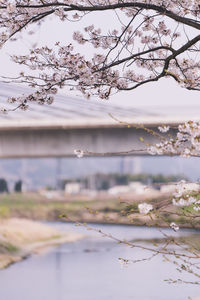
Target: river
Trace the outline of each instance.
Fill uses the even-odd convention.
[[[180,284],[172,285],[165,282],[164,279],[173,278],[180,278],[181,275],[175,270],[175,266],[170,263],[162,261],[162,257],[157,257],[150,261],[131,264],[126,268],[122,268],[118,260],[119,257],[132,259],[145,257],[149,255],[144,250],[136,249],[132,249],[125,246],[116,244],[113,240],[102,237],[97,233],[93,231],[88,231],[81,227],[77,227],[72,224],[62,223],[48,223],[63,231],[71,232],[73,231],[85,234],[85,238],[76,242],[61,245],[51,249],[46,253],[38,255],[34,255],[23,261],[15,264],[4,270],[0,270],[0,300],[112,300],[187,300],[189,295],[190,297],[200,296],[200,287],[195,285]],[[95,228],[99,228],[118,237],[129,239],[162,237],[161,233],[155,228],[136,227],[112,225],[91,225]],[[187,234],[192,231],[184,230],[183,233]],[[186,274],[185,280],[189,279]]]

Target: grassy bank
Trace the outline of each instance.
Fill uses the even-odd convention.
[[[141,197],[132,195],[120,197],[115,196],[111,197],[97,197],[92,199],[88,197],[81,198],[81,196],[72,196],[67,198],[55,199],[48,199],[38,194],[35,193],[31,194],[10,194],[0,195],[0,218],[10,218],[14,217],[21,218],[26,218],[34,220],[45,220],[52,221],[65,220],[60,216],[67,215],[70,220],[81,222],[111,223],[118,224],[146,225],[151,226],[155,225],[168,227],[171,222],[175,222],[182,227],[200,227],[200,217],[198,217],[198,212],[196,212],[190,207],[185,208],[185,209],[172,206],[170,196],[168,195],[157,196],[153,198],[145,199]],[[147,201],[152,204],[156,210],[151,216],[143,216],[138,213],[138,202]],[[156,213],[159,209],[159,214]]]
[[[36,193],[30,194],[8,194],[0,195],[0,218],[9,218],[11,217],[26,218],[34,220],[42,220],[55,221],[60,220],[60,216],[63,214],[67,214],[76,219],[77,220],[81,220],[91,218],[93,220],[94,216],[93,212],[98,210],[100,214],[111,213],[119,213],[121,208],[119,207],[119,203],[118,199],[106,199],[106,201],[99,200],[98,198],[92,201],[89,199],[79,200],[78,198],[74,199],[74,198],[65,200],[61,199],[54,200],[50,200]]]
[[[31,254],[37,252],[39,252],[51,246],[66,242],[71,242],[76,240],[80,238],[80,236],[76,234],[67,234],[61,233],[54,229],[46,225],[34,221],[23,219],[12,218],[10,219],[1,219],[0,222],[0,269],[4,268],[15,262],[19,261],[25,258]]]

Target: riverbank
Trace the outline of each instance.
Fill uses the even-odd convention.
[[[172,205],[171,194],[164,194],[149,198],[138,195],[130,194],[119,197],[115,196],[90,198],[85,196],[78,195],[74,196],[68,196],[68,198],[48,199],[41,195],[36,193],[31,193],[19,194],[8,194],[0,195],[0,218],[24,218],[32,220],[45,221],[68,221],[92,223],[111,224],[118,224],[144,226],[152,226],[169,227],[171,222],[176,222],[181,228],[200,228],[200,218],[199,213],[189,206],[184,208]],[[147,202],[153,205],[155,209],[154,213],[150,216],[141,215],[138,210],[138,203]],[[159,214],[157,213],[159,209]]]
[[[11,264],[22,260],[34,253],[39,253],[53,246],[61,244],[67,242],[72,242],[77,240],[83,237],[79,234],[69,233],[63,233],[51,227],[41,223],[25,219],[10,218],[12,219],[1,219],[0,222],[0,269],[6,268]]]

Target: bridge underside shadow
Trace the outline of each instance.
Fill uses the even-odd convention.
[[[103,128],[85,128],[67,129],[61,128],[41,129],[16,129],[0,131],[0,158],[20,158],[27,157],[25,158],[48,157],[73,157],[75,148],[90,152],[90,156],[107,156],[138,155],[148,155],[147,150],[147,144],[154,144],[159,142],[159,139],[142,129],[130,128],[125,127],[111,128],[101,127]],[[170,132],[171,135],[175,136],[175,131],[173,128]],[[147,129],[157,130],[157,127],[150,127]],[[141,140],[142,137],[143,143]]]

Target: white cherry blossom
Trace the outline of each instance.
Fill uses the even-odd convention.
[[[140,214],[147,214],[151,211],[153,210],[153,206],[151,204],[145,203],[142,203],[138,204],[138,207]]]
[[[170,127],[165,125],[161,126],[158,127],[158,128],[160,132],[165,133],[169,131]]]
[[[200,200],[196,201],[193,207],[194,210],[198,212],[199,210],[200,212]]]
[[[170,226],[175,232],[179,230],[179,226],[174,222],[172,222],[171,221]]]
[[[74,152],[74,153],[78,158],[82,158],[84,155],[84,151],[79,149],[75,149]]]
[[[197,201],[196,197],[191,195],[191,193],[195,192],[199,192],[200,188],[200,186],[197,184],[188,184],[184,181],[182,180],[176,185],[176,189],[174,193],[173,194],[172,204],[176,206],[184,207],[185,206],[189,206],[197,203]]]

